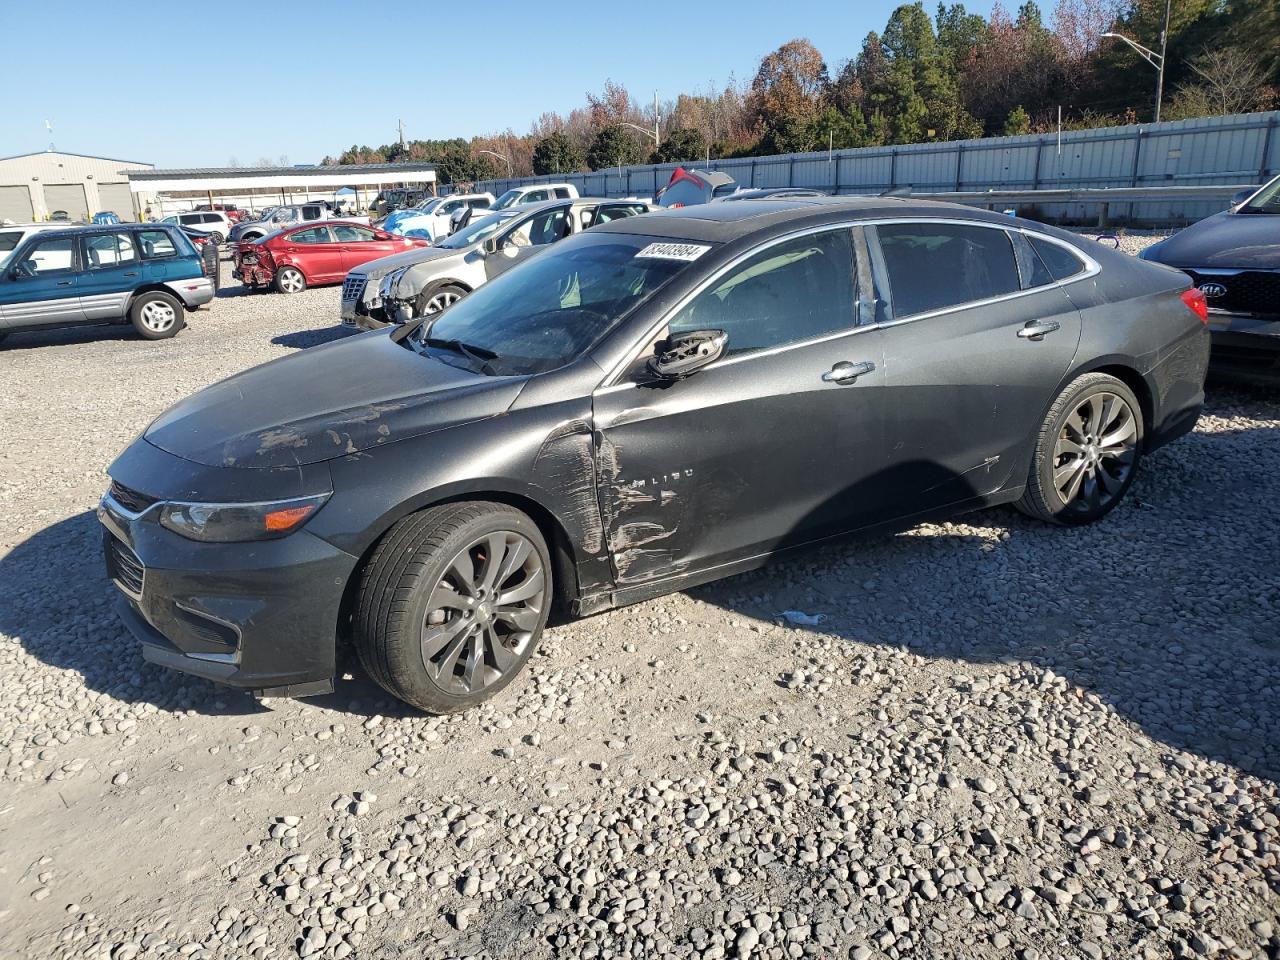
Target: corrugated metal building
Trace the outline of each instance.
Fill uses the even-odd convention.
[[[126,171],[155,169],[153,164],[50,151],[0,158],[0,220],[8,219],[19,222],[45,219],[56,210],[65,210],[72,220],[82,220],[99,211],[113,211],[126,220],[136,220],[135,202],[130,190]]]

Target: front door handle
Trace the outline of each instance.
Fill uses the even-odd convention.
[[[875,370],[875,363],[868,361],[852,362],[842,361],[837,363],[828,371],[822,375],[822,381],[840,384],[854,383],[858,378]]]
[[[132,278],[138,276],[137,271],[129,271],[123,273],[123,277]]]
[[[1060,329],[1060,325],[1057,321],[1040,320],[1029,322],[1017,331],[1018,338],[1036,341],[1042,340],[1044,336]]]
[[[73,285],[71,280],[64,280],[62,281],[58,281],[56,285],[62,287]]]

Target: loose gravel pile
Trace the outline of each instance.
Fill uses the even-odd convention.
[[[258,704],[246,696],[146,665],[114,616],[93,511],[110,458],[170,402],[237,370],[340,336],[335,289],[295,295],[223,296],[172,342],[144,344],[120,328],[12,336],[0,357],[0,771],[0,956],[61,958],[518,957],[648,958],[1274,958],[1280,955],[1280,575],[1280,392],[1214,387],[1198,431],[1147,460],[1126,503],[1099,526],[1053,530],[1001,509],[887,538],[828,547],[770,569],[549,630],[526,675],[495,701],[455,718],[425,718],[390,700],[358,672],[329,697]]]

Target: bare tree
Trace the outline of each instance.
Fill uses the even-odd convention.
[[[1230,114],[1250,111],[1259,108],[1265,78],[1256,61],[1238,48],[1207,48],[1187,64],[1200,79],[1198,86],[1204,87],[1203,98],[1213,107],[1212,112],[1218,114]]]

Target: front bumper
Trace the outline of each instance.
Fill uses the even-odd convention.
[[[1239,379],[1274,382],[1280,379],[1280,315],[1265,316],[1210,310],[1209,321],[1212,340],[1211,369],[1212,374]]]
[[[336,670],[336,637],[342,593],[358,559],[301,530],[280,540],[214,544],[187,540],[159,524],[159,503],[133,514],[107,494],[99,507],[108,575],[122,594],[118,608],[122,621],[140,643],[146,660],[217,682],[262,693],[301,695],[330,689]]]

